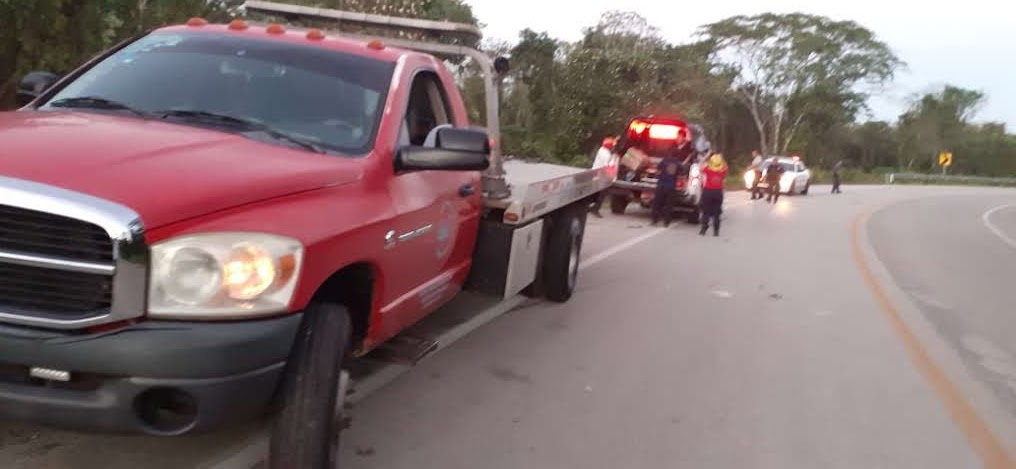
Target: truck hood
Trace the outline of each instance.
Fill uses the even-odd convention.
[[[354,181],[363,175],[361,160],[319,154],[251,140],[242,136],[177,124],[94,113],[24,111],[0,113],[0,174],[61,187],[117,202],[138,212],[147,230],[228,208],[295,193]]]

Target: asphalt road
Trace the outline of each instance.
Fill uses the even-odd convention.
[[[1016,295],[1016,205],[1016,191],[964,188],[844,186],[844,194],[828,195],[828,187],[815,186],[809,196],[785,197],[775,206],[749,201],[745,192],[728,193],[726,218],[720,238],[697,236],[697,230],[681,222],[667,229],[647,228],[645,213],[590,219],[578,294],[567,304],[529,303],[482,326],[356,403],[352,429],[344,434],[343,468],[709,468],[1004,467],[1016,452],[1016,318],[1008,307]],[[0,458],[8,468],[81,467],[204,467],[236,450],[242,432],[173,439],[105,437],[58,432],[25,425],[0,425]]]

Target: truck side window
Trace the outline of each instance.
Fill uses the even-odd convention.
[[[439,125],[451,123],[449,117],[447,100],[439,79],[435,73],[430,71],[421,71],[415,77],[411,86],[408,106],[400,135],[400,145],[423,146],[430,131]]]

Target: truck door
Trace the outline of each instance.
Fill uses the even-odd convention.
[[[438,171],[421,171],[395,175],[391,194],[400,221],[395,241],[404,273],[412,283],[409,294],[402,298],[400,321],[415,321],[441,304],[458,292],[468,272],[476,230],[468,226],[478,224],[481,200],[479,174],[472,172]],[[456,123],[440,78],[433,70],[423,68],[414,73],[397,147],[435,145],[436,127]],[[409,318],[402,314],[418,317]]]

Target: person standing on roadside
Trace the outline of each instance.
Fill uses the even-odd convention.
[[[702,218],[702,223],[699,235],[704,236],[709,228],[711,219],[714,238],[719,236],[720,225],[724,192],[724,183],[729,169],[722,155],[718,153],[712,155],[704,164],[702,170],[704,180],[701,198]]]
[[[769,163],[765,172],[765,176],[768,187],[768,196],[766,201],[776,205],[780,194],[780,183],[785,170],[776,158],[772,158]]]
[[[651,225],[656,225],[662,217],[665,226],[669,226],[672,220],[674,207],[677,197],[677,181],[680,175],[685,174],[687,165],[692,164],[696,154],[695,147],[691,144],[687,130],[683,129],[678,135],[675,143],[659,163],[658,168],[657,183],[651,206]]]
[[[832,168],[833,181],[832,194],[841,193],[840,187],[841,179],[841,172],[843,164],[842,160],[839,160]]]
[[[752,158],[750,168],[754,174],[754,178],[751,189],[751,200],[759,200],[763,198],[762,192],[759,187],[762,177],[762,167],[763,159],[759,150],[752,150]]]
[[[676,148],[662,158],[658,166],[657,183],[651,205],[651,226],[656,226],[662,217],[665,226],[669,226],[672,220],[674,206],[676,199],[676,184],[683,165],[681,160],[677,155]]]
[[[592,169],[600,168],[614,164],[615,158],[613,152],[616,142],[616,138],[612,137],[608,137],[603,140],[601,145],[596,154],[592,165]],[[602,218],[600,212],[603,202],[607,195],[607,191],[601,191],[598,195],[590,211],[595,217]]]

